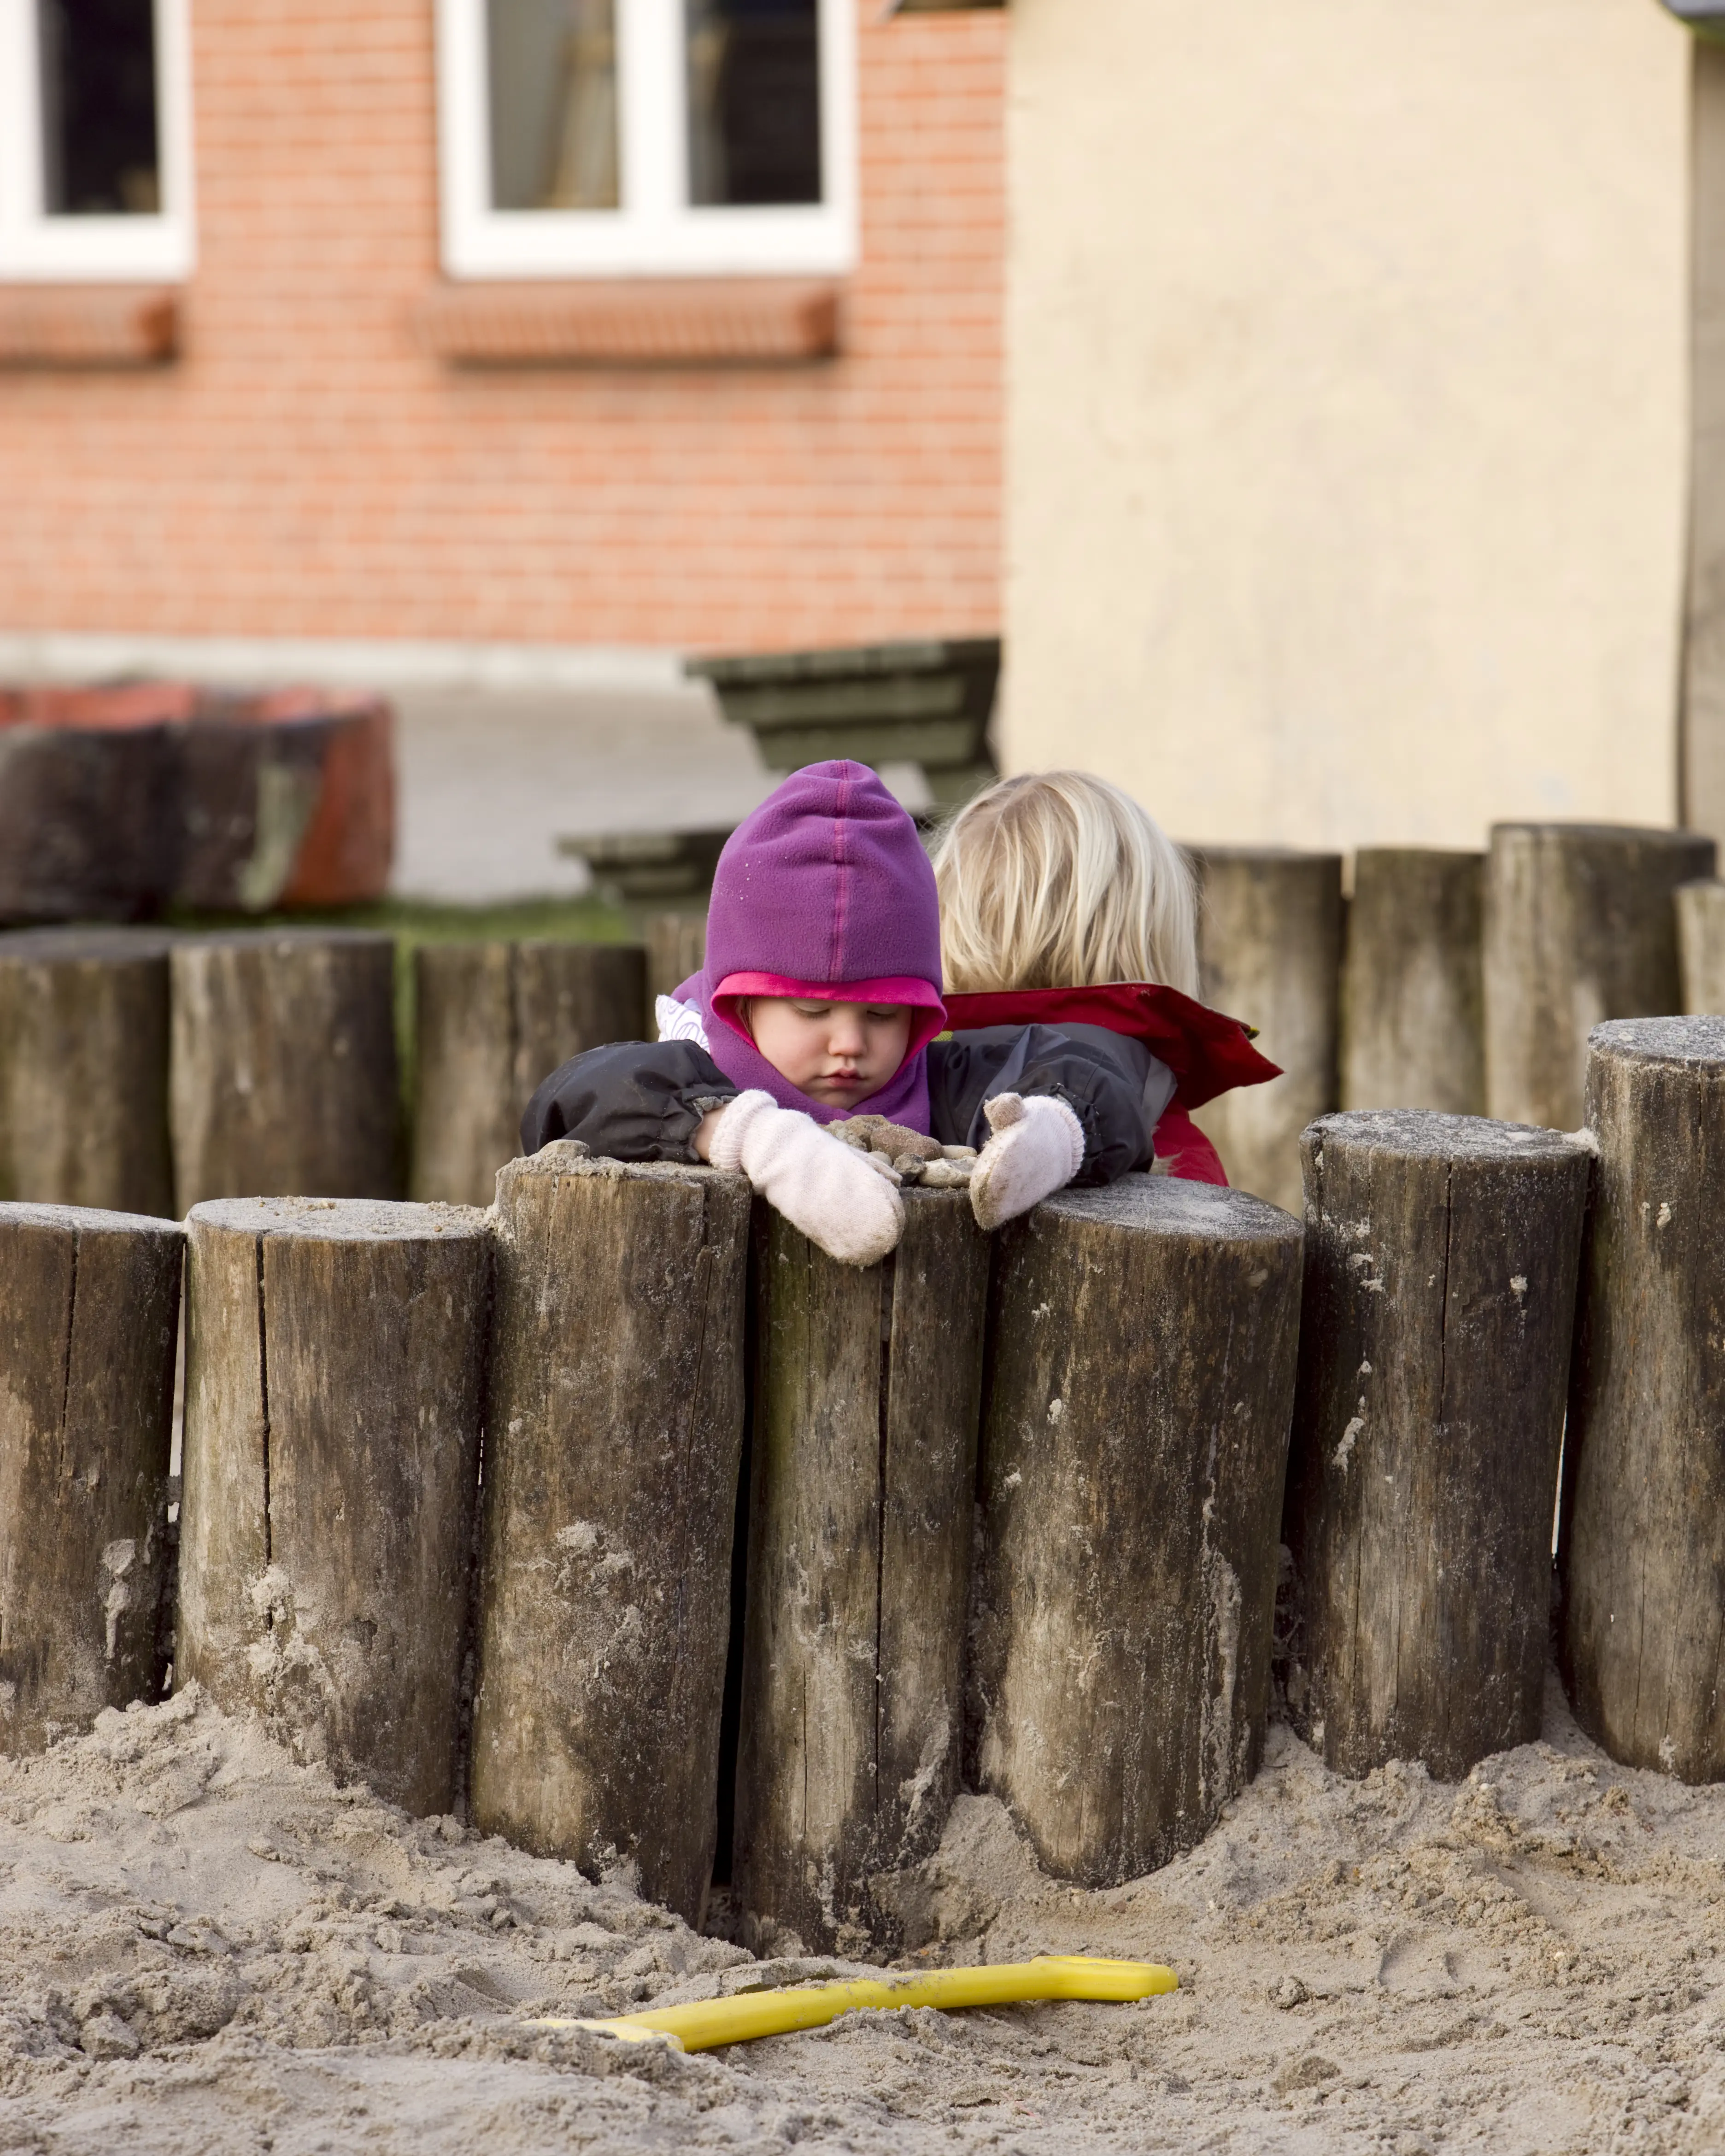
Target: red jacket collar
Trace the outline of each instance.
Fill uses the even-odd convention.
[[[1002,1024],[1089,1024],[1139,1040],[1170,1068],[1177,1081],[1175,1100],[1186,1109],[1194,1108],[1236,1086],[1260,1084],[1281,1075],[1280,1069],[1253,1047],[1245,1024],[1163,985],[1114,983],[1101,986],[944,996],[948,1020],[955,1032]]]

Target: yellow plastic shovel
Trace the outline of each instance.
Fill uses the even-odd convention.
[[[543,2018],[526,2024],[534,2029],[585,2029],[634,2043],[667,2037],[682,2051],[697,2051],[826,2025],[850,2010],[923,2006],[948,2009],[1056,1999],[1127,2002],[1178,1989],[1176,1973],[1164,1965],[1090,1956],[1041,1956],[1021,1963],[947,1969],[896,1979],[845,1980],[813,1986],[762,1989],[606,2020]]]

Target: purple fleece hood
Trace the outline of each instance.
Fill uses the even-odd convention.
[[[938,903],[932,869],[911,819],[868,766],[834,760],[793,773],[732,835],[719,859],[709,908],[706,969],[677,990],[679,1000],[699,1002],[714,1060],[734,1084],[768,1091],[783,1106],[803,1110],[824,1123],[849,1113],[876,1112],[926,1132],[930,1126],[925,1054],[927,1044],[943,1027]],[[736,1008],[750,996],[773,994],[911,1005],[910,1049],[898,1070],[875,1094],[845,1111],[823,1105],[796,1088],[757,1050]]]

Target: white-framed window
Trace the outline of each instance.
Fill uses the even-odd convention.
[[[454,278],[841,274],[855,263],[857,131],[855,0],[438,0],[443,258]]]
[[[0,280],[123,281],[184,279],[193,267],[187,0],[0,0]]]

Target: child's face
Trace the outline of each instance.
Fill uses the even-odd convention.
[[[878,1090],[900,1068],[908,1047],[911,1018],[908,1008],[840,1002],[822,1003],[783,998],[755,998],[748,1007],[748,1023],[757,1049],[795,1087],[825,1106],[847,1109]]]

